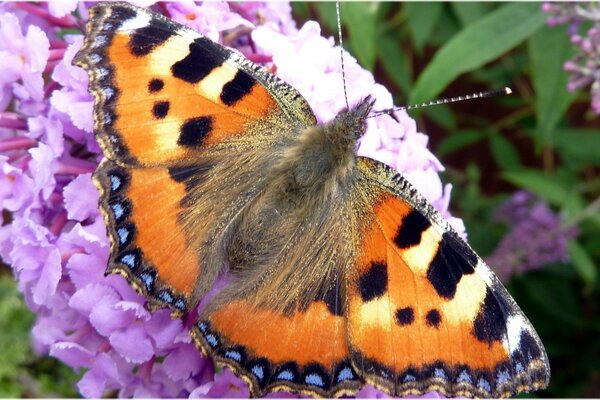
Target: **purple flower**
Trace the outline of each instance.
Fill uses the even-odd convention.
[[[249,392],[247,384],[227,369],[222,372],[219,380],[212,384],[200,386],[190,393],[190,398],[245,398],[249,397]]]
[[[66,126],[65,133],[77,141],[82,143],[86,139],[93,139],[92,135],[86,134],[92,132],[93,128],[93,99],[87,90],[88,84],[88,77],[86,72],[81,69],[72,65],[72,59],[83,43],[83,37],[80,35],[67,37],[70,42],[65,52],[62,59],[55,68],[52,75],[52,79],[62,87],[53,91],[50,98],[50,104],[52,105],[55,117],[61,121]],[[99,152],[97,145],[92,146],[88,145],[89,150]]]
[[[44,97],[42,72],[44,72],[50,53],[50,47],[47,35],[37,26],[33,25],[27,26],[27,33],[23,35],[19,20],[15,14],[3,12],[0,16],[0,72],[0,86],[3,96],[9,93],[4,89],[8,85],[12,85],[12,94],[23,100],[41,101]],[[8,96],[0,100],[0,104],[7,104]]]
[[[565,62],[564,68],[570,75],[568,85],[568,91],[574,91],[589,86],[591,87],[591,109],[600,116],[600,5],[594,2],[584,3],[543,3],[542,10],[552,15],[548,19],[549,26],[568,23],[572,43],[577,51],[574,58]],[[593,25],[583,36],[579,33],[580,27],[584,21],[590,21]]]
[[[577,236],[577,228],[564,228],[561,224],[561,218],[551,210],[548,204],[526,191],[519,191],[514,194],[512,198],[499,207],[495,213],[496,221],[501,222],[510,227],[509,233],[504,236],[494,251],[486,260],[488,264],[492,266],[499,278],[504,281],[508,281],[512,275],[540,268],[554,262],[565,262],[569,260],[567,242]]]
[[[167,3],[166,7],[172,19],[191,28],[217,42],[222,42],[221,37],[221,32],[244,26],[252,28],[253,24],[243,18],[238,14],[230,12],[228,3],[219,2],[203,2],[200,6],[189,0],[184,1]]]
[[[102,156],[93,134],[92,98],[87,91],[88,78],[85,72],[71,65],[72,58],[84,41],[82,35],[57,36],[59,29],[83,25],[88,14],[85,5],[69,1],[62,4],[4,4],[0,17],[0,207],[12,213],[12,222],[0,228],[0,256],[12,268],[29,307],[37,313],[32,342],[37,352],[53,355],[77,371],[85,371],[77,386],[84,397],[100,397],[113,390],[123,397],[245,397],[249,395],[247,385],[228,370],[216,373],[212,361],[201,357],[187,334],[197,313],[172,321],[167,310],[147,312],[144,299],[120,275],[104,276],[109,252],[105,223],[97,207],[98,193],[91,180],[91,175]],[[308,99],[320,121],[329,120],[345,107],[338,49],[333,40],[322,37],[318,23],[309,22],[297,30],[288,3],[167,3],[155,6],[172,18],[188,25],[212,38],[235,46],[254,61],[266,61],[277,70],[277,74],[296,88]],[[368,132],[361,141],[359,153],[385,162],[406,175],[461,233],[465,230],[459,221],[448,214],[450,187],[442,187],[438,174],[444,168],[427,149],[427,137],[417,131],[415,122],[404,112],[397,112],[398,122],[388,116],[370,119]],[[363,69],[351,55],[344,53],[350,103],[354,104],[369,93],[375,97],[377,110],[392,107],[392,95]],[[229,281],[224,275],[200,303],[199,310]],[[366,397],[386,397],[382,392],[366,386],[358,395]],[[285,392],[272,396],[298,397]],[[70,15],[75,9],[80,17]]]

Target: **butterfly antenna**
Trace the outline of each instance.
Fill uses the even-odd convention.
[[[340,9],[340,5],[339,1],[336,1],[336,11],[337,21],[338,33],[340,48],[341,68],[345,102],[346,102],[346,108],[349,109],[349,105],[347,93],[346,82],[344,63],[344,56],[343,39],[341,22]]]
[[[400,107],[396,107],[375,112],[368,117],[369,118],[387,114],[395,118],[393,114],[394,111],[408,110],[425,107],[443,104],[447,104],[467,100],[482,98],[493,97],[501,95],[508,95],[512,93],[512,90],[508,87],[504,87],[504,88],[488,91],[479,92],[450,98],[445,98],[419,104]]]

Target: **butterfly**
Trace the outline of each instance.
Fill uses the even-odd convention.
[[[396,397],[435,390],[448,396],[501,397],[548,386],[549,366],[545,350],[533,327],[490,269],[407,180],[384,163],[355,155],[356,142],[364,133],[374,101],[369,97],[320,126],[308,103],[294,88],[232,50],[153,12],[122,3],[100,3],[90,11],[86,40],[73,62],[88,71],[94,104],[94,130],[105,156],[94,175],[112,247],[107,272],[119,274],[148,299],[149,308],[169,307],[175,317],[191,312],[225,269],[232,280],[203,310],[190,333],[201,352],[247,381],[253,397],[279,390],[330,397],[352,394],[368,383]]]

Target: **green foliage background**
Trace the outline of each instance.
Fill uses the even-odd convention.
[[[577,225],[580,233],[569,245],[570,263],[546,265],[543,269],[514,276],[507,286],[536,328],[549,354],[552,372],[549,390],[532,395],[539,397],[600,397],[600,285],[597,277],[600,258],[600,118],[589,111],[590,95],[583,92],[569,93],[566,88],[568,78],[562,64],[574,54],[566,26],[548,27],[539,2],[512,3],[466,2],[440,3],[421,2],[403,3],[370,3],[355,2],[340,4],[346,48],[392,92],[398,105],[414,104],[435,99],[510,86],[514,95],[425,108],[408,113],[417,119],[419,131],[428,133],[432,150],[447,168],[443,179],[453,184],[452,208],[454,214],[464,219],[472,246],[484,257],[491,253],[507,229],[492,222],[491,215],[494,209],[517,190],[526,189],[538,195],[564,216],[565,225]],[[338,38],[334,3],[294,3],[299,20],[315,18],[321,21],[327,33]]]
[[[552,375],[550,389],[533,395],[540,397],[600,397],[600,284],[597,278],[600,255],[600,119],[589,111],[589,94],[581,92],[572,94],[566,91],[567,75],[561,67],[573,52],[565,26],[548,27],[539,3],[354,3],[341,4],[346,47],[365,67],[374,71],[377,80],[394,93],[396,104],[403,105],[497,88],[509,85],[515,93],[511,96],[424,108],[410,113],[417,119],[419,130],[430,135],[430,147],[447,168],[443,178],[454,185],[451,207],[455,215],[464,219],[472,246],[485,258],[494,248],[507,229],[491,223],[491,212],[518,189],[526,189],[540,196],[565,216],[565,223],[578,226],[580,234],[569,246],[571,261],[514,277],[507,286],[538,331],[550,356]],[[28,345],[33,317],[20,298],[5,267],[0,277],[0,322],[0,397],[77,397],[74,383],[77,378],[68,368],[49,358],[36,356]],[[337,37],[335,3],[294,3],[293,8],[299,24],[308,19],[319,19],[325,32]]]

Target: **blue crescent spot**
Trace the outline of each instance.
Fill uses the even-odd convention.
[[[497,383],[498,385],[502,385],[510,381],[510,375],[508,371],[506,370],[499,370],[497,376]]]
[[[207,341],[212,347],[216,347],[218,345],[218,341],[216,337],[212,334],[209,334],[205,336],[205,337]]]
[[[354,375],[352,371],[349,367],[345,367],[339,372],[337,380],[339,382],[347,380],[351,380],[354,379]]]
[[[119,237],[119,240],[120,244],[124,244],[126,242],[129,235],[129,231],[125,228],[119,228],[117,232]]]
[[[409,375],[406,375],[403,382],[405,383],[408,382],[412,382],[416,381],[416,377],[413,376],[413,375],[407,374]]]
[[[179,299],[175,301],[174,306],[179,309],[182,310],[186,309],[185,308],[185,302],[181,299]]]
[[[121,185],[121,180],[118,176],[114,175],[112,175],[110,176],[111,184],[111,188],[113,192],[118,190]]]
[[[107,40],[106,36],[102,35],[98,35],[100,36],[97,36],[94,45],[95,43],[95,47],[100,47],[105,45],[107,41]]]
[[[293,381],[294,379],[294,375],[291,371],[287,370],[283,370],[277,375],[277,379],[288,381]]]
[[[100,55],[94,53],[90,55],[90,58],[93,63],[98,63],[101,59]]]
[[[309,385],[317,386],[322,387],[324,386],[323,378],[319,375],[316,373],[309,373],[305,378],[305,383]]]
[[[204,333],[206,333],[207,329],[207,324],[204,322],[199,322],[198,325],[199,330]]]
[[[263,367],[259,365],[254,365],[251,370],[254,375],[260,380],[262,380],[264,377],[264,372]]]
[[[440,368],[436,368],[434,372],[434,375],[436,378],[447,379],[446,373]]]
[[[124,209],[122,205],[118,203],[114,204],[111,207],[115,216],[115,219],[119,219],[123,216],[124,212]]]
[[[131,269],[133,269],[135,266],[135,256],[132,254],[127,254],[120,258],[120,260],[121,262],[126,265]]]
[[[144,283],[149,290],[152,286],[154,280],[152,276],[146,273],[142,273],[139,277]]]
[[[524,368],[521,362],[517,362],[516,366],[515,367],[516,372],[520,373],[524,371]]]
[[[111,98],[114,94],[114,90],[112,88],[108,87],[106,88],[104,88],[103,93],[104,91],[105,99],[107,100]]]
[[[173,301],[173,299],[172,295],[167,292],[163,292],[159,293],[158,297],[165,302],[170,303],[174,302]]]
[[[478,383],[478,387],[483,389],[487,391],[487,392],[491,392],[491,387],[489,382],[483,378],[480,378],[479,382]]]
[[[239,352],[230,350],[225,353],[225,356],[236,361],[240,362],[241,360],[241,355]]]
[[[459,375],[457,379],[457,382],[461,382],[472,383],[472,379],[469,373],[465,370],[463,370]]]

